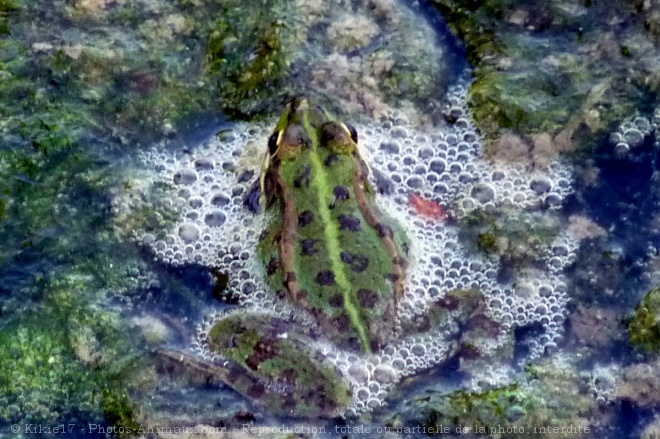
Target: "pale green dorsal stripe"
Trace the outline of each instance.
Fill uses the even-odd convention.
[[[318,153],[319,140],[316,131],[312,128],[305,111],[302,121],[306,132],[313,136],[309,156],[312,169],[311,182],[319,195],[319,203],[318,212],[321,217],[327,249],[331,263],[331,268],[335,277],[335,281],[340,288],[344,299],[344,307],[349,317],[352,326],[356,329],[364,353],[371,353],[369,336],[360,315],[355,294],[352,286],[345,272],[346,266],[341,262],[339,236],[336,222],[332,220],[329,206],[332,195],[333,186],[329,182],[327,174]]]

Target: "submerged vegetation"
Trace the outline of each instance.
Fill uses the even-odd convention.
[[[476,3],[468,0],[432,0],[447,18],[448,24],[467,47],[468,56],[475,68],[475,81],[470,90],[470,104],[478,124],[492,145],[496,145],[510,129],[532,148],[539,148],[537,136],[542,133],[549,135],[554,151],[563,152],[590,149],[623,118],[634,114],[636,109],[647,109],[648,104],[656,99],[660,90],[657,74],[645,59],[659,56],[653,42],[659,37],[652,24],[658,21],[650,4],[638,2],[586,2],[577,4],[556,0],[549,2],[500,1],[496,0]]]
[[[582,379],[547,362],[528,368],[527,382],[492,388],[479,392],[461,390],[445,393],[429,391],[427,395],[409,402],[404,411],[403,417],[408,420],[402,425],[417,425],[451,437],[476,437],[485,436],[510,439],[541,435],[554,438],[589,437],[594,428],[589,426],[588,415],[595,407],[594,401],[588,393]],[[389,420],[390,425],[400,425],[402,420],[396,417]]]
[[[636,309],[635,313],[629,323],[629,338],[631,344],[644,350],[651,352],[660,352],[660,288],[654,288],[648,292]]]
[[[255,13],[246,13],[244,5],[235,4],[224,7],[224,12],[216,23],[208,39],[206,55],[206,69],[218,83],[221,105],[223,109],[236,116],[243,117],[265,110],[267,102],[273,103],[273,98],[283,99],[286,94],[286,89],[282,87],[289,72],[289,55],[293,50],[290,41],[290,31],[285,23],[277,17],[278,0],[273,0]]]
[[[126,399],[127,374],[134,362],[129,341],[125,339],[120,329],[119,315],[113,311],[102,310],[87,302],[90,293],[85,290],[94,287],[90,277],[72,276],[40,282],[39,287],[45,296],[37,310],[25,311],[20,319],[0,330],[0,418],[10,423],[32,423],[82,420],[105,425],[112,421],[130,423],[131,403]],[[130,360],[122,367],[118,368],[122,358]],[[122,412],[122,419],[117,418],[116,411]]]

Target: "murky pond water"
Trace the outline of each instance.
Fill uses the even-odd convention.
[[[456,437],[653,437],[660,428],[660,300],[658,291],[658,164],[660,114],[657,48],[659,5],[570,5],[556,0],[549,5],[378,0],[314,0],[242,2],[85,0],[66,2],[0,0],[0,434],[9,437],[213,437],[244,435],[362,437],[449,435]]]

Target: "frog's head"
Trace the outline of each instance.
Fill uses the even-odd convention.
[[[295,98],[287,106],[268,142],[268,152],[271,159],[281,161],[294,160],[307,148],[315,148],[319,147],[329,148],[333,153],[338,154],[352,155],[357,151],[357,132],[354,127],[339,120],[321,106],[311,102],[305,98]]]
[[[321,106],[305,98],[294,98],[287,106],[268,140],[268,148],[263,160],[258,184],[255,184],[244,200],[244,204],[252,211],[259,212],[268,204],[264,197],[273,192],[273,184],[272,177],[281,164],[302,159],[310,151],[325,148],[334,155],[358,155],[358,138],[356,129],[351,125],[341,121]]]

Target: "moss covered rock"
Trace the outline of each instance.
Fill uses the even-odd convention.
[[[497,157],[492,148],[499,143],[504,130],[510,130],[519,135],[532,154],[537,147],[536,136],[542,133],[550,139],[544,143],[546,155],[549,147],[556,154],[569,151],[584,150],[595,146],[597,138],[606,134],[613,125],[639,108],[644,108],[656,93],[653,84],[654,70],[647,67],[645,59],[658,57],[651,25],[652,17],[647,3],[623,2],[589,2],[578,4],[557,0],[546,2],[513,0],[476,2],[469,0],[433,0],[433,4],[444,13],[451,28],[466,44],[469,58],[475,69],[475,80],[469,93],[469,102],[478,125],[487,138],[488,152]],[[610,24],[614,21],[627,24],[615,30]]]
[[[89,368],[75,353],[69,342],[70,334],[59,319],[55,319],[51,316],[44,320],[36,317],[0,331],[0,418],[12,423],[67,422],[77,419],[84,419],[102,424],[108,422],[108,415],[112,414],[114,420],[118,420],[114,413],[115,404],[108,406],[108,400],[117,401],[123,395],[124,404],[131,406],[115,381],[112,385],[112,390],[104,389],[108,384],[108,376],[97,370]],[[121,420],[125,420],[128,416],[124,413]],[[108,407],[113,408],[113,413],[108,412]]]
[[[44,283],[45,299],[38,311],[31,311],[14,319],[13,323],[0,330],[0,418],[12,423],[37,423],[74,422],[79,419],[102,425],[134,426],[134,406],[126,392],[136,382],[130,378],[136,363],[132,358],[130,341],[122,332],[119,317],[115,312],[102,310],[86,302],[84,298],[90,296],[84,290],[92,285],[90,276],[69,275]]]
[[[79,362],[75,361],[71,351],[66,348],[68,342],[65,333],[57,328],[48,327],[40,328],[36,325],[23,324],[0,331],[0,394],[3,401],[0,408],[0,417],[14,423],[55,421],[59,419],[71,419],[80,414],[93,415],[98,419],[101,415],[99,409],[101,401],[93,377]]]
[[[655,288],[648,292],[642,301],[637,307],[634,315],[629,324],[629,335],[630,343],[635,346],[647,351],[660,352],[660,288]]]
[[[427,396],[411,401],[401,415],[389,422],[392,426],[405,427],[422,426],[429,435],[440,434],[449,437],[487,437],[514,439],[540,435],[551,438],[592,437],[587,416],[592,408],[594,401],[587,393],[576,374],[569,370],[564,370],[559,366],[547,362],[528,369],[529,381],[478,392],[458,391],[447,393],[431,393]]]
[[[237,2],[231,2],[225,6],[224,12],[209,37],[206,54],[206,67],[216,80],[221,97],[221,105],[223,109],[238,116],[252,115],[263,110],[268,102],[272,103],[274,97],[281,96],[279,88],[288,72],[290,54],[294,49],[291,45],[290,31],[283,21],[278,20],[275,12],[282,7],[278,0],[261,2],[261,8],[254,10],[254,5]]]

